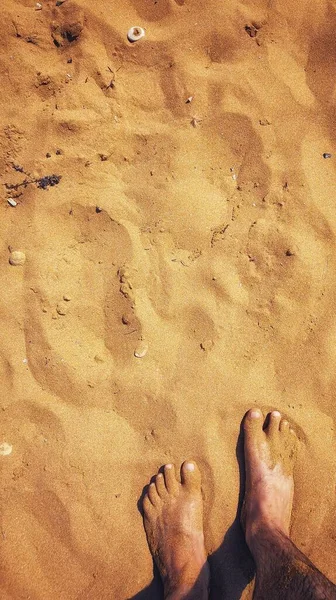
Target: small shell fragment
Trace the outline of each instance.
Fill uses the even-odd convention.
[[[12,251],[9,258],[9,263],[14,266],[20,266],[24,264],[26,260],[26,254],[21,251]]]
[[[134,356],[138,358],[143,358],[147,353],[148,349],[148,345],[142,342],[139,345],[135,350],[134,352]]]
[[[0,455],[5,456],[7,456],[11,454],[13,449],[12,445],[5,442],[0,444]]]
[[[193,99],[193,96],[191,96],[187,98],[185,102],[187,105],[187,103],[191,103]]]
[[[128,40],[133,43],[139,40],[145,36],[145,31],[142,27],[138,26],[133,26],[128,30],[127,35]]]
[[[17,202],[12,198],[8,198],[8,200],[7,200],[9,205],[11,205],[13,207],[17,206]]]
[[[35,8],[35,10],[42,10],[42,4],[40,3],[36,3]]]

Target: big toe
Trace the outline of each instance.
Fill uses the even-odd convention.
[[[184,487],[189,491],[193,492],[194,491],[199,491],[201,487],[201,475],[198,467],[195,462],[191,461],[185,461],[181,467],[181,482]]]
[[[263,416],[261,410],[256,408],[254,408],[249,410],[246,414],[243,422],[243,426],[245,439],[245,447],[250,445],[254,445],[259,442],[264,438],[263,425]]]

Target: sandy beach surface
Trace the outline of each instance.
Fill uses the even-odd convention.
[[[240,0],[76,0],[1,0],[0,221],[0,372],[1,376],[0,415],[0,594],[2,600],[160,600],[161,590],[145,538],[140,510],[142,490],[161,465],[190,458],[198,461],[203,477],[206,546],[213,571],[213,598],[250,599],[254,570],[236,516],[242,476],[239,434],[242,417],[249,407],[278,408],[292,421],[300,439],[291,538],[327,576],[336,581],[335,435],[336,289],[335,116],[336,82],[336,1]],[[146,36],[132,45],[126,38],[131,26],[143,26]]]

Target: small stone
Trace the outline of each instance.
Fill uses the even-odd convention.
[[[96,354],[94,358],[95,362],[100,363],[104,363],[105,361],[103,357],[99,354]]]
[[[9,263],[14,266],[20,266],[24,264],[26,260],[26,256],[24,252],[20,251],[12,251],[9,258]]]
[[[35,8],[35,10],[42,10],[42,4],[38,3],[36,3]]]
[[[8,204],[9,204],[13,207],[17,206],[17,202],[12,198],[8,198]]]
[[[96,206],[96,213],[98,213],[102,212],[103,209],[99,206]]]
[[[193,96],[191,96],[187,98],[185,102],[186,103],[191,103],[193,99]]]
[[[71,301],[71,296],[67,295],[63,295],[63,300],[67,302]]]
[[[57,313],[62,316],[66,315],[67,311],[67,309],[66,305],[59,303],[56,308]]]
[[[46,154],[46,158],[51,158],[51,154],[49,152]]]
[[[62,155],[62,150],[58,149],[56,151],[56,155]]]
[[[138,358],[142,358],[147,354],[148,350],[148,346],[146,343],[142,342],[137,346],[137,347],[134,352],[134,356]]]
[[[193,117],[190,123],[191,123],[191,124],[195,129],[201,121],[202,120],[196,117]]]
[[[12,445],[5,442],[4,442],[0,444],[0,455],[5,456],[7,456],[11,454],[13,449]]]
[[[72,58],[69,58],[67,61],[68,64],[72,64]]]
[[[323,153],[323,158],[327,159],[332,158],[332,154],[328,153]]]
[[[132,43],[133,43],[139,40],[145,36],[145,32],[143,28],[139,26],[133,26],[128,30],[127,35],[128,40]]]
[[[252,25],[253,26],[246,25],[245,28],[245,30],[251,38],[252,38],[256,37],[257,33],[257,29],[256,27]]]
[[[213,340],[209,339],[207,340],[203,340],[205,341],[201,342],[200,346],[203,351],[207,351],[211,350],[214,344]]]

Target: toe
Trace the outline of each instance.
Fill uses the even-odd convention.
[[[159,473],[156,477],[155,483],[156,485],[157,492],[161,499],[164,499],[168,494],[167,489],[165,483],[164,477],[162,473]]]
[[[155,483],[151,483],[149,486],[148,492],[148,496],[153,506],[157,506],[159,505],[161,501],[157,491]]]
[[[289,431],[289,423],[286,419],[282,419],[280,423],[280,432],[283,433],[288,433]]]
[[[147,517],[149,517],[152,513],[154,507],[149,498],[147,494],[146,494],[143,501],[143,505],[144,515]]]
[[[281,413],[278,411],[272,411],[269,416],[269,419],[268,424],[265,430],[270,437],[276,436],[279,432],[279,429],[281,421]]]
[[[176,478],[175,468],[173,464],[166,464],[164,467],[164,475],[165,483],[167,490],[169,494],[176,494],[178,491],[179,484]]]
[[[250,444],[252,442],[259,442],[264,437],[263,426],[263,416],[261,410],[256,408],[249,410],[245,416],[243,423],[244,432],[246,444]]]
[[[191,461],[185,461],[181,467],[181,482],[184,487],[190,491],[199,490],[201,486],[201,475],[199,470],[195,462]]]

